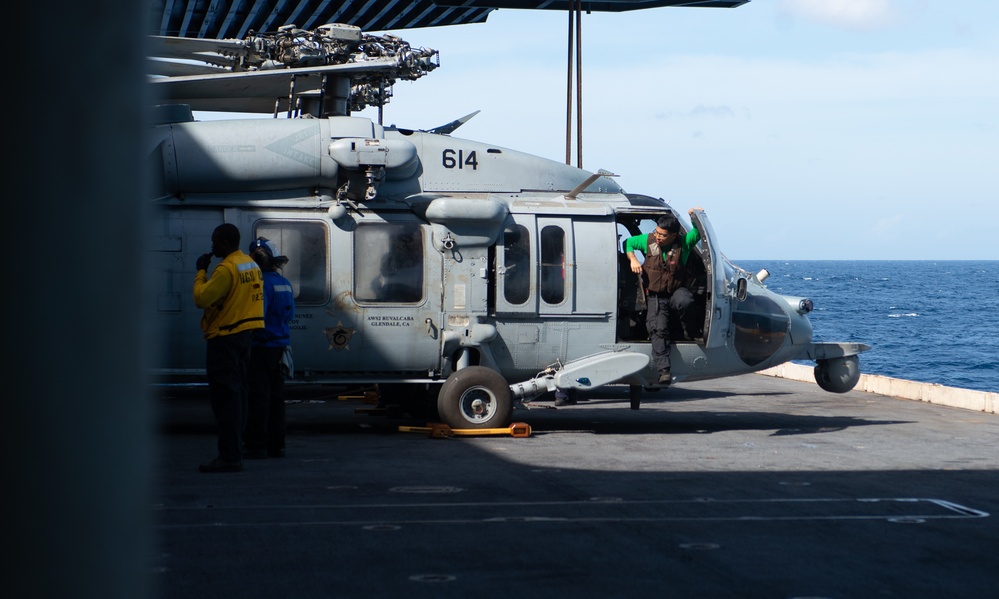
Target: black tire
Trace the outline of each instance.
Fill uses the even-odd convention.
[[[504,377],[490,368],[479,366],[469,366],[451,374],[441,387],[437,400],[438,413],[445,424],[454,429],[471,429],[504,428],[509,426],[512,418],[512,398],[508,384]]]
[[[861,375],[858,356],[854,355],[818,361],[814,369],[814,376],[817,384],[825,391],[835,393],[844,393],[853,389],[858,382]]]

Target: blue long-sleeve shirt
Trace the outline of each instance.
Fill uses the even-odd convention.
[[[264,279],[264,328],[254,332],[253,345],[267,347],[281,347],[290,345],[290,323],[295,314],[294,290],[290,282],[276,271],[265,271],[263,275]]]

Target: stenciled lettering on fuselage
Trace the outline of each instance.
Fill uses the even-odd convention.
[[[319,133],[319,127],[310,126],[269,144],[264,148],[283,157],[294,161],[318,170],[320,168],[319,159],[311,149],[305,151],[294,147],[304,141],[311,142]]]
[[[206,147],[206,151],[211,154],[245,153],[252,153],[256,151],[256,147],[251,144],[239,144],[237,145],[231,144],[225,145],[214,145]]]
[[[442,166],[446,169],[454,169],[465,170],[463,169],[477,170],[478,166],[477,155],[475,150],[468,152],[461,149],[451,149],[449,148],[442,151]]]
[[[290,321],[290,330],[308,330],[308,323],[301,320],[305,320],[312,319],[314,315],[307,313],[296,313],[295,318]]]
[[[412,326],[414,319],[412,316],[369,316],[367,319],[369,326],[400,326],[407,327]]]

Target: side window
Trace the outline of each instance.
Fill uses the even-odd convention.
[[[547,303],[552,304],[561,303],[565,298],[565,232],[562,228],[555,226],[545,226],[541,231],[541,299]]]
[[[424,252],[423,231],[418,225],[409,223],[380,223],[358,226],[354,236],[354,296],[357,301],[383,303],[415,303],[423,300],[424,282]]]
[[[530,293],[531,268],[530,259],[530,241],[527,228],[522,225],[516,225],[504,231],[504,263],[505,267],[504,292],[505,300],[511,304],[517,305],[525,303],[529,299]]]
[[[295,293],[296,304],[323,304],[328,296],[327,288],[329,259],[327,241],[328,235],[325,225],[319,222],[262,220],[257,222],[254,231],[254,237],[264,237],[274,242],[282,253],[289,258],[289,262],[281,269],[281,273],[291,282]]]

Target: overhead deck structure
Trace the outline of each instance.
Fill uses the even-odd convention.
[[[415,80],[440,65],[436,50],[410,47],[405,41],[391,35],[377,36],[369,32],[485,22],[491,12],[498,9],[563,11],[570,15],[569,38],[573,38],[572,20],[575,15],[576,45],[578,53],[581,11],[619,12],[661,7],[736,7],[750,0],[604,0],[598,1],[448,0],[151,0],[147,33],[150,37],[148,71],[157,103],[186,105],[195,110],[260,113],[286,111],[289,117],[306,112],[315,116],[344,115],[375,105],[380,112],[391,96],[395,80]],[[581,80],[580,57],[576,57],[576,86]],[[567,123],[567,164],[570,143]],[[570,48],[570,86],[573,53]]]
[[[365,31],[380,31],[477,23],[485,22],[489,14],[495,9],[544,10],[568,11],[573,3],[568,0],[542,1],[536,0],[213,0],[151,0],[147,33],[153,35],[214,39],[243,38],[252,31],[261,32],[272,31],[291,22],[301,29],[312,29],[328,23],[342,23],[356,26]],[[583,11],[618,12],[672,6],[733,8],[751,0],[610,0],[584,1],[580,3]]]

